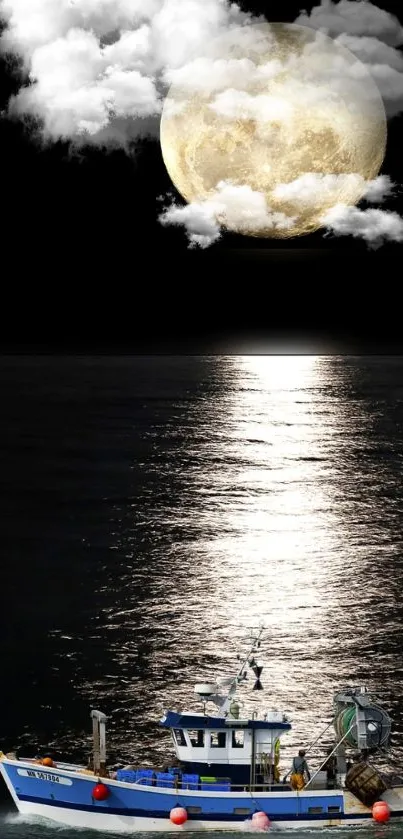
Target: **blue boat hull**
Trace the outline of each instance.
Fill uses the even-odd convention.
[[[106,801],[95,801],[93,791],[98,779],[81,767],[46,769],[27,761],[20,761],[3,758],[0,762],[0,769],[19,812],[33,816],[41,816],[72,826],[116,831],[137,830],[193,830],[197,829],[240,830],[250,829],[253,813],[264,810],[273,825],[277,823],[285,827],[328,826],[365,822],[372,818],[371,811],[358,802],[356,808],[347,805],[343,790],[293,792],[213,792],[167,789],[131,784],[105,778],[108,794]],[[186,808],[187,822],[179,828],[170,822],[170,811],[177,806]],[[391,811],[394,816],[403,816],[403,795],[402,809]]]

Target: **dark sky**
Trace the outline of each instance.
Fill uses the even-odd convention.
[[[128,155],[123,151],[83,150],[81,157],[72,158],[69,143],[57,143],[45,149],[34,143],[28,127],[4,118],[0,121],[2,222],[1,229],[2,303],[1,344],[4,351],[50,349],[162,351],[225,348],[264,348],[269,345],[393,351],[403,349],[399,307],[402,245],[390,245],[371,252],[364,243],[350,238],[328,239],[318,234],[282,243],[228,235],[207,251],[189,251],[183,229],[164,228],[157,222],[157,196],[173,190],[157,142],[143,141]],[[402,141],[403,118],[395,118],[389,125],[388,150],[383,172],[403,185]],[[271,20],[294,20],[303,7],[310,10],[313,4],[243,0],[243,9],[264,14]],[[1,82],[1,108],[5,109],[9,96],[19,85],[3,60]],[[397,4],[380,0],[377,5],[399,16]],[[403,202],[394,202],[393,209],[403,212]]]

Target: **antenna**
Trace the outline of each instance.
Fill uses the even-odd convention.
[[[254,654],[260,651],[263,633],[265,628],[263,623],[260,623],[257,628],[251,628],[249,637],[251,643],[251,647],[239,671],[238,676],[242,676],[246,679],[246,674],[244,671],[248,665],[254,672],[256,680],[252,690],[262,690],[263,688],[260,678],[263,670],[263,664],[255,659]]]
[[[235,696],[238,685],[247,679],[247,669],[249,668],[253,670],[255,677],[255,682],[252,690],[262,690],[263,688],[260,678],[263,668],[262,663],[254,657],[260,650],[263,638],[264,624],[262,623],[256,628],[252,628],[245,640],[248,640],[250,645],[248,652],[243,658],[239,653],[236,657],[240,663],[238,671],[235,676],[227,677],[217,678],[215,683],[200,683],[195,686],[195,692],[203,703],[205,709],[205,703],[209,701],[213,702],[222,714],[230,712],[231,701]],[[226,696],[217,692],[222,688],[227,688],[227,692]]]

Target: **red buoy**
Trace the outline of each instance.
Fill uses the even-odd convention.
[[[99,801],[103,801],[107,799],[109,795],[109,790],[107,786],[101,782],[99,782],[93,787],[92,794],[93,799]]]
[[[270,826],[270,820],[265,812],[260,811],[254,813],[252,817],[252,824],[255,829],[262,830],[268,830]]]
[[[372,810],[373,819],[379,823],[385,823],[389,821],[391,812],[389,806],[386,801],[381,800],[374,803]]]
[[[176,825],[180,825],[184,824],[187,820],[188,816],[186,809],[178,806],[173,808],[170,812],[170,819],[172,823]]]

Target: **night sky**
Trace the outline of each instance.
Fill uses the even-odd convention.
[[[351,237],[325,237],[320,233],[283,242],[227,234],[208,250],[190,250],[183,228],[163,227],[158,221],[158,196],[170,193],[178,197],[165,169],[157,140],[138,140],[128,152],[83,147],[78,154],[68,141],[45,145],[33,135],[32,124],[6,118],[8,97],[19,89],[16,61],[5,55],[1,68],[1,203],[2,300],[1,345],[4,351],[66,350],[122,351],[265,350],[267,346],[280,348],[400,351],[403,347],[400,296],[402,244],[388,244],[375,251]],[[403,184],[403,116],[390,119],[387,156],[382,171],[398,184]],[[263,14],[271,21],[293,21],[304,7],[309,11],[316,4],[243,0],[243,10]],[[378,0],[377,5],[402,19],[397,3]],[[402,196],[382,206],[403,214]]]

